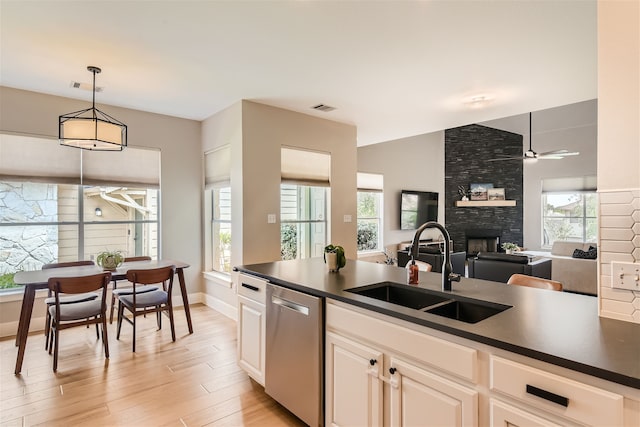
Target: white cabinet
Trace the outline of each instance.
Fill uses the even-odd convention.
[[[558,416],[562,420],[567,420],[564,424],[575,422],[585,425],[599,426],[604,425],[620,426],[624,424],[624,396],[558,375],[554,374],[517,362],[493,355],[490,355],[490,389],[500,398],[506,397],[514,399],[524,404],[522,408],[531,407],[536,414],[547,413],[551,416]],[[498,422],[494,426],[504,425]]]
[[[476,376],[476,351],[404,328],[328,302],[326,312],[326,406],[325,414],[327,425],[342,426],[378,426],[389,421],[391,426],[478,426],[478,394],[472,381]],[[459,382],[454,376],[460,376]]]
[[[382,382],[379,378],[381,365],[383,360],[382,353],[369,347],[344,338],[329,331],[326,335],[326,348],[325,375],[327,388],[326,393],[325,420],[327,425],[340,426],[382,426],[382,413],[383,403]]]
[[[472,426],[477,425],[478,409],[478,393],[473,389],[449,380],[405,361],[391,357],[390,362],[390,383],[391,395],[390,414],[392,426]]]
[[[490,427],[561,427],[561,424],[557,424],[542,418],[528,411],[523,410],[495,399],[490,399]]]
[[[264,386],[265,364],[265,346],[266,324],[265,318],[266,312],[265,308],[266,288],[267,281],[256,277],[244,274],[239,274],[237,287],[238,291],[238,363],[255,381]]]

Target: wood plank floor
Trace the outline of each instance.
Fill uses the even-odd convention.
[[[52,372],[52,358],[44,349],[44,336],[40,333],[29,335],[22,375],[13,375],[17,351],[13,338],[0,341],[0,426],[194,426],[300,426],[304,424],[266,394],[263,388],[248,377],[236,364],[236,323],[204,305],[196,304],[191,309],[195,333],[189,336],[183,312],[176,310],[176,343],[172,342],[167,318],[163,318],[163,330],[157,331],[154,316],[138,319],[136,354],[131,351],[131,326],[124,323],[120,341],[116,340],[116,324],[108,325],[110,360],[105,360],[100,341],[96,340],[95,329],[80,327],[61,331],[58,373]]]

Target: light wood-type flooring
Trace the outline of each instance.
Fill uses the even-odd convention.
[[[157,330],[154,315],[138,318],[137,353],[131,351],[131,325],[123,323],[120,341],[116,340],[116,322],[108,327],[111,358],[106,361],[100,342],[96,339],[95,328],[79,327],[61,331],[58,372],[52,372],[52,357],[44,349],[44,335],[38,332],[29,336],[22,373],[18,377],[13,374],[17,351],[12,337],[0,341],[0,426],[180,426],[299,426],[304,424],[266,394],[263,388],[248,377],[236,364],[236,323],[204,305],[196,304],[191,307],[194,332],[189,335],[182,310],[176,310],[176,343],[171,341],[168,318],[163,317],[163,330]]]

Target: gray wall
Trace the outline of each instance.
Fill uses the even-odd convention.
[[[444,131],[421,135],[358,148],[358,172],[375,173],[384,175],[383,190],[384,203],[383,222],[383,238],[385,247],[405,241],[410,241],[413,237],[414,232],[400,230],[399,207],[400,193],[403,189],[408,190],[429,191],[438,192],[440,196],[438,218],[439,222],[444,224]],[[423,238],[437,238],[439,232],[432,230],[424,230]]]

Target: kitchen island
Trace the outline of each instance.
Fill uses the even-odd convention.
[[[394,390],[394,372],[405,363],[392,353],[397,350],[404,357],[424,364],[429,375],[441,367],[432,354],[443,352],[439,359],[446,365],[449,352],[452,360],[468,361],[468,366],[444,366],[440,373],[448,381],[458,379],[475,398],[468,400],[477,406],[475,424],[498,420],[505,411],[505,402],[495,397],[503,397],[513,415],[522,409],[509,407],[512,402],[525,403],[525,409],[540,406],[550,414],[542,420],[558,422],[566,419],[586,424],[599,424],[592,414],[587,416],[589,403],[576,410],[575,405],[580,399],[567,399],[557,393],[550,397],[527,384],[527,393],[534,394],[533,403],[527,400],[531,396],[517,396],[503,383],[505,378],[530,375],[543,377],[542,384],[564,383],[598,397],[592,404],[604,412],[610,402],[613,417],[605,418],[618,425],[637,425],[640,420],[640,325],[597,317],[597,298],[587,296],[506,285],[494,282],[465,278],[453,285],[452,296],[469,298],[512,307],[486,319],[472,324],[378,300],[351,292],[355,288],[387,281],[405,283],[406,271],[397,267],[351,260],[339,273],[328,273],[322,259],[314,259],[257,264],[238,267],[239,271],[265,279],[272,283],[308,294],[326,298],[326,343],[327,413],[332,420],[337,410],[332,397],[336,387],[330,373],[334,359],[331,350],[334,343],[353,341],[383,350],[376,353],[381,355],[379,378],[386,389]],[[440,292],[440,274],[421,272],[419,288]],[[414,342],[407,345],[404,351],[402,341],[392,341],[404,335]],[[401,415],[377,414],[376,416],[394,420]],[[411,354],[411,347],[429,349],[417,354]],[[424,332],[425,343],[421,344],[422,335],[416,335],[415,331]],[[393,371],[390,375],[380,373],[389,367]],[[606,395],[605,403],[599,402],[599,398]],[[371,366],[378,360],[370,357]],[[385,332],[391,339],[386,343]],[[533,422],[533,418],[524,418],[528,422]],[[381,393],[393,396],[393,392]]]

